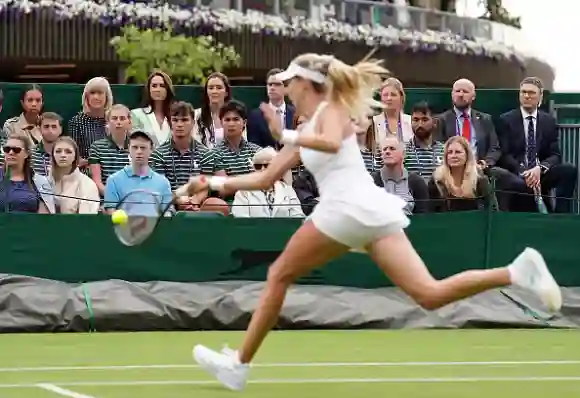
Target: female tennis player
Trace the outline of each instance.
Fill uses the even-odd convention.
[[[535,249],[527,248],[510,264],[501,268],[467,271],[443,280],[434,279],[404,233],[410,221],[403,213],[404,201],[376,186],[365,168],[351,123],[353,119],[364,121],[371,110],[370,98],[381,83],[381,76],[388,73],[378,62],[363,60],[352,67],[329,55],[305,54],[296,58],[277,78],[288,83],[288,94],[298,113],[308,119],[302,131],[283,130],[274,112],[267,106],[261,106],[273,135],[285,145],[266,170],[235,177],[210,177],[206,184],[217,190],[259,190],[271,185],[300,160],[314,176],[320,192],[320,201],[311,215],[294,234],[281,254],[270,267],[266,284],[239,351],[225,349],[219,352],[198,344],[193,348],[193,356],[201,366],[230,390],[242,390],[247,382],[249,365],[269,331],[276,324],[289,286],[299,277],[354,249],[363,248],[390,279],[424,309],[433,310],[490,289],[510,285],[518,285],[536,294],[550,310],[557,311],[561,306],[561,292],[540,254]]]

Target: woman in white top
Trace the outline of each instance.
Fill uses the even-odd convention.
[[[231,87],[227,78],[223,73],[216,72],[209,75],[206,81],[202,98],[202,107],[195,110],[195,121],[193,130],[194,138],[210,149],[221,143],[224,137],[223,129],[219,115],[220,108],[227,102],[231,100]]]
[[[392,77],[385,80],[380,89],[380,95],[383,106],[383,112],[373,117],[375,136],[375,140],[381,148],[386,137],[394,135],[402,142],[407,143],[413,136],[413,132],[411,122],[411,116],[403,112],[406,97],[402,83],[397,79]]]
[[[320,192],[320,201],[310,216],[293,235],[280,255],[269,268],[266,284],[239,351],[230,350],[214,351],[202,345],[194,346],[193,356],[199,364],[228,388],[241,391],[246,385],[250,363],[270,330],[276,324],[288,289],[296,279],[354,249],[363,248],[388,277],[423,308],[433,310],[490,289],[513,284],[521,286],[538,295],[552,311],[561,307],[561,292],[539,252],[528,248],[509,265],[501,268],[469,271],[441,280],[432,276],[404,233],[409,221],[403,212],[405,201],[376,186],[364,166],[353,130],[352,119],[360,123],[370,114],[373,93],[381,84],[380,74],[388,72],[376,62],[363,61],[352,67],[329,55],[305,54],[296,58],[277,78],[288,83],[288,94],[299,113],[309,120],[301,131],[283,130],[279,120],[268,105],[261,106],[272,133],[285,145],[266,170],[234,177],[213,176],[206,179],[197,178],[185,186],[199,183],[198,189],[252,190],[265,188],[281,177],[301,158],[305,167],[313,174]]]
[[[175,97],[175,91],[170,77],[161,70],[154,70],[148,78],[147,82],[144,87],[143,104],[142,108],[136,108],[131,111],[131,120],[134,128],[144,130],[150,132],[156,140],[155,145],[156,147],[162,144],[170,138],[171,130],[169,123],[170,116],[169,115],[171,105]]]
[[[232,214],[236,217],[286,218],[303,218],[305,217],[299,200],[293,187],[283,180],[276,180],[273,185],[263,190],[241,190],[236,192],[232,207]],[[254,169],[258,171],[266,169],[272,160],[277,154],[276,150],[271,147],[266,147],[257,152],[253,157],[252,162]],[[290,184],[292,177],[290,171],[286,177],[290,179]]]
[[[50,177],[54,186],[57,213],[66,214],[97,214],[100,206],[100,198],[97,186],[90,177],[80,172],[77,166],[79,158],[79,153],[78,148],[74,140],[66,136],[62,136],[55,141],[51,156],[51,163]]]

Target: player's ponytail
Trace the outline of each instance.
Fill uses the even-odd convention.
[[[380,65],[382,61],[369,59],[364,59],[355,65],[351,66],[333,57],[328,64],[327,76],[329,81],[328,94],[330,100],[341,104],[349,111],[350,115],[356,122],[361,123],[372,113],[372,108],[379,108],[383,106],[373,98],[377,90],[381,87],[383,79],[389,75],[389,71]]]

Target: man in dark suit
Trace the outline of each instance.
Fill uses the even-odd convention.
[[[501,151],[499,141],[491,115],[473,109],[472,105],[476,97],[475,85],[469,79],[459,79],[453,84],[452,93],[453,108],[437,116],[438,126],[435,136],[438,141],[445,142],[453,136],[463,136],[470,144],[476,156],[477,165],[480,171],[496,178],[498,187],[504,185],[507,172],[496,166],[501,156]],[[509,200],[507,196],[500,193],[497,197],[499,208],[503,210],[508,210]]]
[[[282,121],[283,128],[293,129],[293,122],[295,110],[292,105],[285,103],[284,99],[285,93],[285,88],[283,82],[275,79],[276,74],[283,71],[280,69],[271,69],[267,75],[267,93],[270,105],[279,115]],[[252,142],[263,148],[269,146],[279,150],[281,146],[271,135],[266,121],[260,109],[253,109],[248,117],[247,132],[248,141]]]
[[[476,97],[475,87],[473,83],[466,79],[460,79],[453,84],[452,95],[453,108],[437,116],[438,122],[438,128],[435,136],[438,141],[445,142],[450,138],[454,136],[460,135],[464,136],[475,150],[477,158],[478,165],[482,168],[495,166],[501,155],[498,139],[492,117],[488,114],[472,109],[472,105]]]
[[[510,191],[530,194],[541,191],[544,196],[551,190],[556,189],[556,207],[552,210],[549,201],[544,200],[549,210],[561,213],[570,211],[577,178],[577,168],[569,164],[562,164],[558,127],[555,118],[549,114],[538,109],[543,93],[543,85],[540,79],[533,77],[528,77],[521,82],[519,96],[520,108],[512,110],[499,116],[498,131],[502,153],[499,164],[510,173],[506,184],[501,187]],[[531,196],[517,195],[511,207],[515,210],[526,211],[536,208]]]

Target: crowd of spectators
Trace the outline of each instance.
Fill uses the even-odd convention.
[[[93,78],[84,86],[79,112],[65,124],[57,113],[43,111],[43,90],[39,85],[25,86],[20,99],[22,114],[10,116],[1,130],[0,177],[0,212],[75,213],[87,214],[110,213],[128,191],[146,188],[164,197],[195,175],[239,175],[266,168],[282,146],[270,136],[266,121],[259,109],[247,110],[244,104],[234,99],[227,76],[216,72],[207,77],[199,107],[177,100],[170,76],[155,69],[144,86],[142,106],[134,110],[115,102],[109,82],[101,77]],[[460,79],[453,84],[448,111],[436,115],[427,102],[413,103],[405,114],[405,89],[397,78],[386,79],[379,93],[383,108],[370,115],[366,125],[353,125],[365,166],[376,185],[406,200],[408,214],[482,209],[492,206],[504,211],[527,211],[570,212],[577,179],[577,166],[562,163],[557,122],[551,115],[538,109],[545,88],[539,78],[529,77],[520,82],[519,107],[495,118],[472,107],[476,97],[476,88],[470,80]],[[308,171],[298,165],[282,179],[264,191],[204,192],[180,200],[173,211],[193,213],[212,211],[242,217],[306,217],[316,205],[318,194],[315,181]],[[277,68],[267,73],[264,100],[276,111],[285,129],[300,129],[304,119],[285,98],[285,85],[276,79]]]

